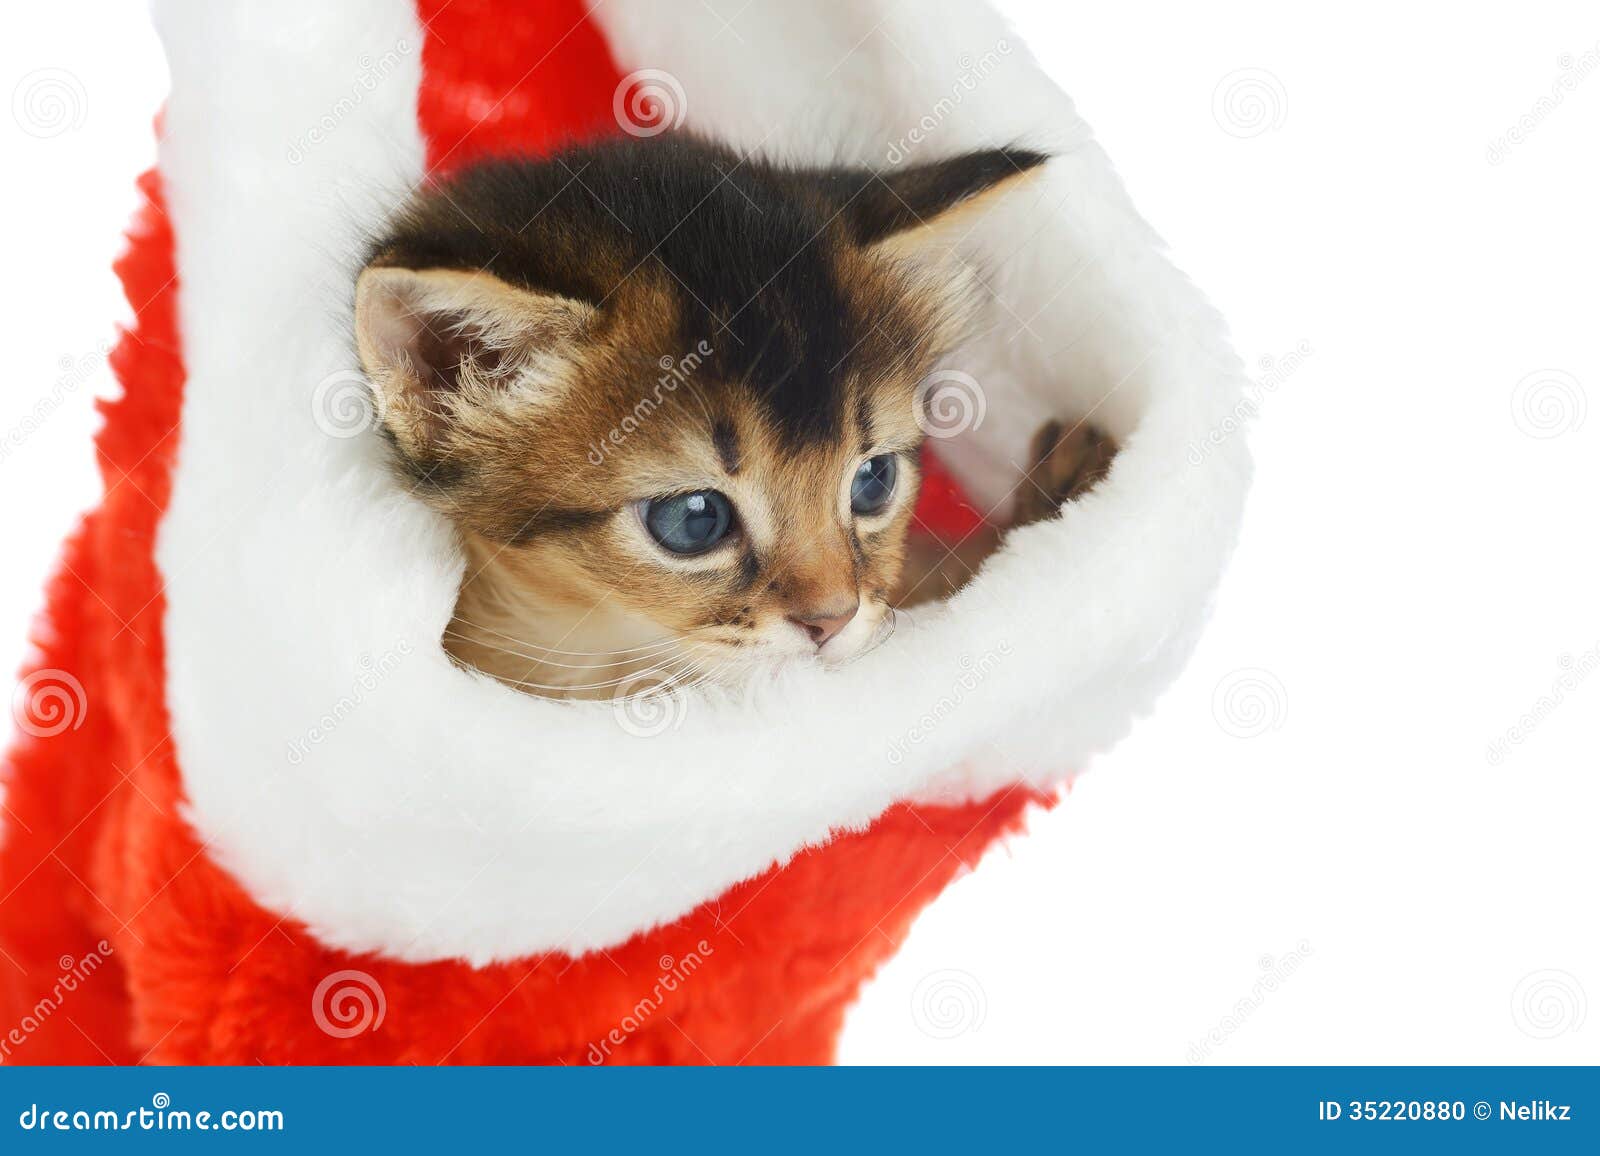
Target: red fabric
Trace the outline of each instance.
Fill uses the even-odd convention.
[[[923,480],[915,515],[915,526],[947,544],[957,543],[987,523],[984,515],[968,500],[955,479],[932,452],[925,449],[922,456]]]
[[[164,697],[163,586],[152,554],[178,451],[183,372],[177,326],[173,238],[154,173],[140,180],[149,202],[134,220],[128,253],[116,266],[138,319],[111,356],[124,396],[108,405],[97,441],[106,497],[68,542],[35,636],[38,652],[25,673],[66,671],[83,689],[60,733],[22,738],[5,759],[4,843],[0,845],[0,1061],[28,1063],[235,1063],[828,1062],[843,1015],[864,980],[892,953],[919,910],[999,836],[1019,826],[1028,801],[1049,801],[1019,787],[972,807],[891,809],[866,832],[846,835],[739,886],[681,920],[610,951],[574,959],[552,955],[474,970],[461,963],[409,965],[327,949],[294,920],[260,907],[214,861],[181,816],[184,794]],[[432,160],[451,167],[489,151],[530,151],[608,126],[617,71],[577,0],[513,4],[486,0],[427,0],[421,117]],[[358,989],[372,1001],[373,1013],[346,1018]]]

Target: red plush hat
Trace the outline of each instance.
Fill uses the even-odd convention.
[[[119,270],[137,319],[112,358],[125,395],[109,405],[98,442],[107,495],[68,543],[14,708],[23,735],[7,759],[0,906],[0,1058],[16,1062],[827,1062],[849,1003],[928,901],[1148,708],[1188,654],[1238,523],[1248,469],[1235,421],[1243,378],[1213,312],[1162,255],[1069,103],[985,4],[754,3],[726,24],[696,0],[352,0],[157,6],[173,77],[160,158]],[[983,217],[957,246],[991,290],[979,336],[928,383],[934,455],[921,518],[948,541],[1006,513],[1030,433],[1049,417],[1093,418],[1124,444],[1109,481],[1054,520],[1020,530],[952,602],[914,613],[889,642],[842,670],[795,668],[735,699],[704,688],[665,698],[574,704],[526,697],[453,666],[439,647],[463,568],[447,524],[392,483],[351,346],[350,294],[363,240],[416,183],[492,154],[536,153],[573,138],[678,127],[795,161],[887,167],[1014,141],[1054,156],[1027,194]]]

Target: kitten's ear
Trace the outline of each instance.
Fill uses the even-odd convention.
[[[489,406],[508,388],[520,384],[519,372],[535,354],[552,351],[582,334],[594,307],[565,297],[529,291],[482,272],[373,266],[364,270],[357,280],[355,316],[357,344],[362,366],[377,393],[385,425],[408,454],[424,454],[437,447],[451,424],[475,407]]]
[[[972,152],[941,161],[905,167],[868,176],[841,213],[851,236],[861,246],[887,253],[914,254],[918,249],[935,243],[939,235],[960,236],[949,231],[963,227],[969,214],[981,211],[1049,159],[1046,154],[1019,148],[1004,148]]]

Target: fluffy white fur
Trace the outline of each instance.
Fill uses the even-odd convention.
[[[415,107],[422,33],[407,1],[159,4],[173,78],[161,163],[177,231],[186,385],[176,486],[157,551],[167,588],[168,702],[195,823],[210,850],[265,906],[305,922],[328,944],[414,961],[459,957],[473,962],[609,946],[679,914],[842,828],[861,828],[897,800],[975,798],[1016,781],[1056,784],[1123,735],[1185,661],[1237,527],[1249,470],[1237,435],[1191,464],[1191,446],[1233,413],[1243,379],[1217,316],[1167,260],[1073,109],[989,8],[968,0],[910,6],[847,0],[799,5],[757,0],[739,16],[737,48],[698,1],[611,0],[596,11],[622,69],[665,68],[684,86],[689,125],[775,155],[881,164],[915,124],[934,122],[913,159],[1016,140],[1057,154],[1043,175],[962,243],[996,292],[990,331],[950,363],[980,382],[988,400],[983,425],[940,447],[981,502],[1004,503],[1028,435],[1046,415],[1093,418],[1125,441],[1109,482],[1054,521],[1023,529],[956,600],[913,617],[888,644],[840,671],[797,666],[735,701],[707,689],[665,706],[661,734],[645,705],[569,704],[528,698],[452,667],[439,647],[463,569],[447,526],[393,483],[376,436],[328,437],[316,421],[355,366],[350,330],[355,241],[422,171]],[[952,105],[953,63],[999,51],[1000,63]],[[399,49],[399,64],[351,106],[363,57],[380,60]]]

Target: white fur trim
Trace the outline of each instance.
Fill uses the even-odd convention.
[[[486,960],[605,947],[683,913],[841,828],[861,828],[897,800],[974,798],[1015,782],[1053,785],[1124,734],[1185,660],[1238,525],[1248,469],[1240,436],[1196,450],[1234,416],[1243,377],[1215,314],[1166,259],[1072,108],[993,13],[970,0],[932,5],[753,3],[731,43],[698,1],[613,0],[596,11],[623,69],[664,68],[684,86],[690,124],[774,154],[881,164],[913,124],[937,117],[914,158],[1017,139],[1058,153],[1041,178],[964,242],[998,293],[993,333],[950,363],[980,382],[988,403],[984,424],[942,447],[980,501],[1002,501],[1028,434],[1046,414],[1094,417],[1127,440],[1108,484],[1053,522],[1023,529],[954,602],[915,617],[888,644],[841,671],[796,668],[737,703],[703,690],[672,706],[662,733],[607,706],[533,700],[451,667],[439,647],[463,567],[445,524],[391,483],[376,436],[332,437],[354,398],[350,306],[356,239],[422,170],[415,111],[422,33],[404,0],[165,3],[159,14],[174,78],[161,163],[177,235],[186,382],[179,465],[157,552],[166,587],[167,694],[194,822],[213,854],[264,906],[305,922],[327,944],[409,960]],[[981,60],[1006,43],[999,65],[952,104],[952,62]],[[384,75],[363,87],[363,59]]]

